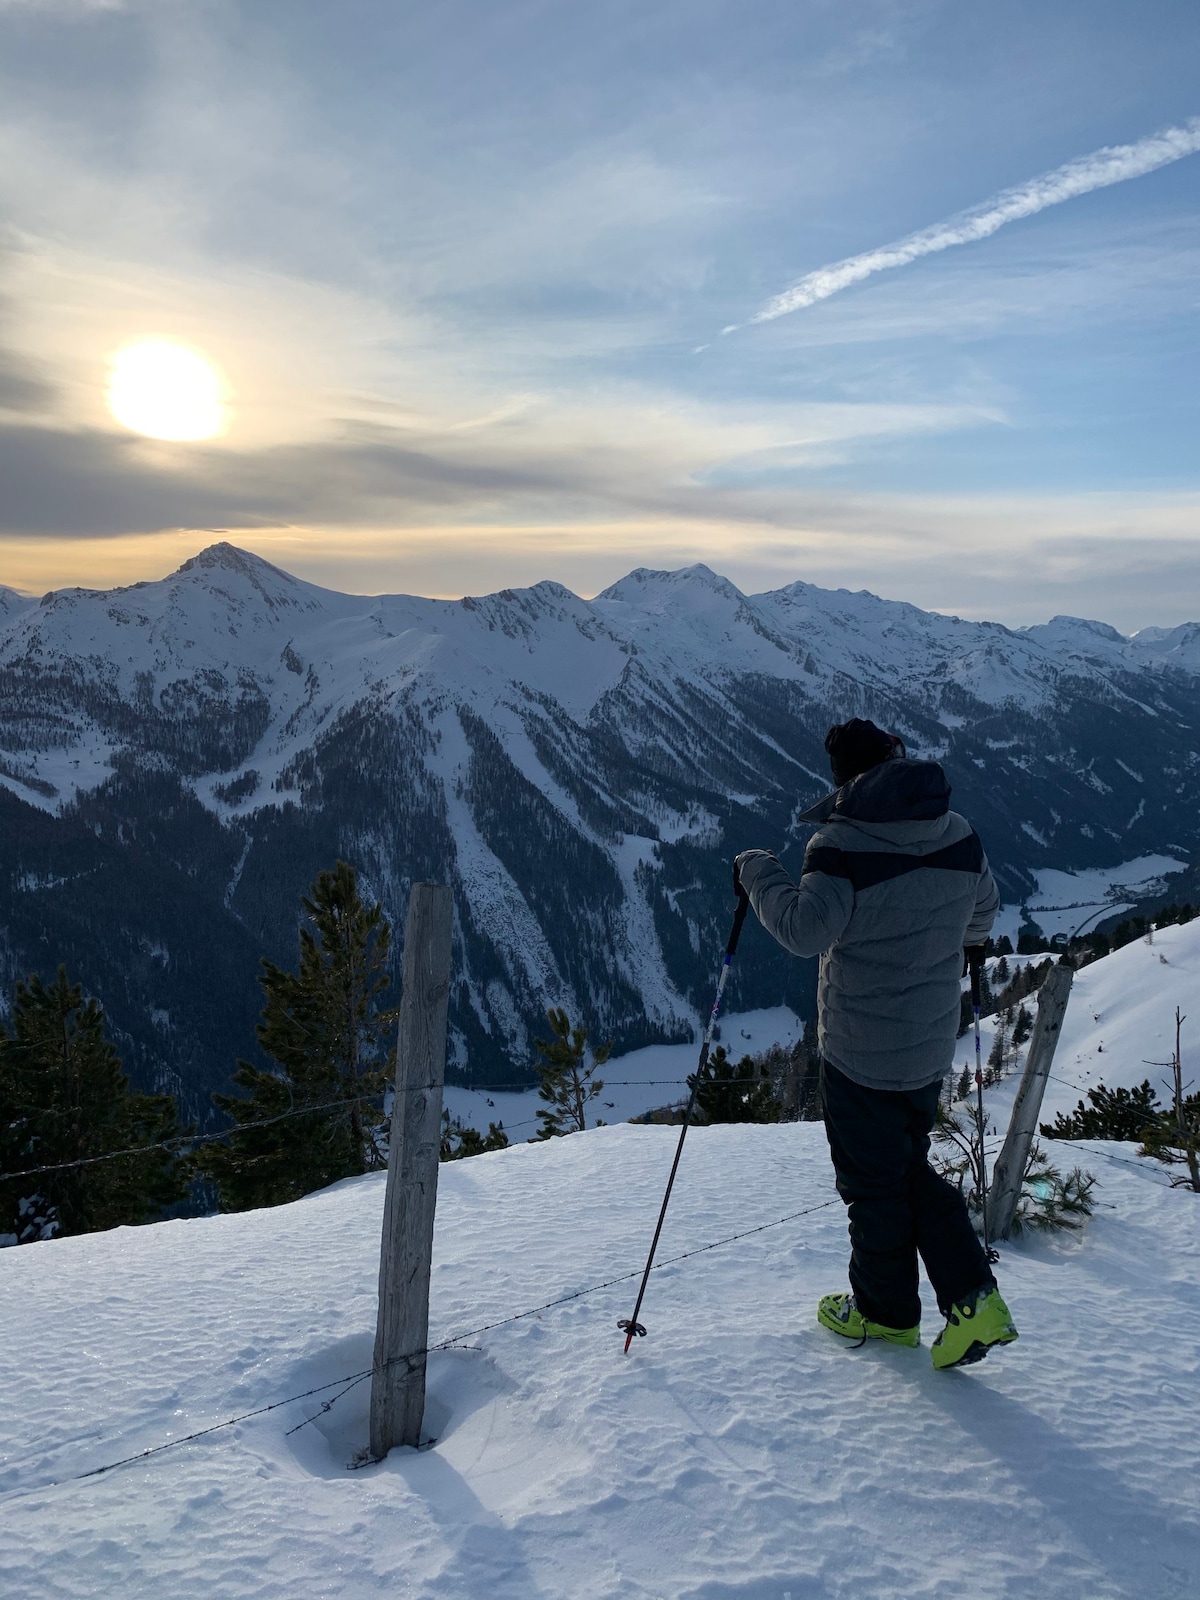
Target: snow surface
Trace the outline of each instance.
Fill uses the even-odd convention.
[[[1187,862],[1165,855],[1146,855],[1116,866],[1076,871],[1049,869],[1036,870],[1037,890],[1027,900],[1024,909],[1048,939],[1059,933],[1069,936],[1082,925],[1089,927],[1105,917],[1132,910],[1138,900],[1165,891],[1167,877],[1186,868]]]
[[[351,1180],[284,1208],[84,1236],[0,1252],[5,1325],[0,1362],[0,1590],[21,1600],[363,1600],[400,1595],[413,1600],[1029,1600],[1196,1600],[1200,1522],[1194,1487],[1200,1370],[1200,1202],[1124,1145],[1047,1146],[1056,1160],[1097,1171],[1099,1210],[1081,1235],[1005,1244],[997,1270],[1022,1338],[975,1369],[935,1374],[926,1348],[940,1321],[926,1289],[925,1349],[852,1348],[813,1323],[816,1297],[845,1283],[846,1227],[819,1124],[701,1128],[690,1133],[642,1318],[650,1333],[624,1358],[616,1322],[633,1308],[631,1278],[553,1308],[545,1303],[639,1271],[676,1141],[674,1129],[621,1125],[452,1164],[441,1169],[431,1308],[431,1343],[462,1339],[430,1357],[426,1447],[356,1471],[348,1465],[366,1441],[368,1385],[362,1382],[322,1413],[324,1391],[97,1478],[78,1474],[370,1367],[383,1176]],[[1073,1081],[1139,1082],[1143,1055],[1164,1056],[1171,1006],[1197,992],[1200,922],[1130,946],[1078,973],[1055,1069]],[[1016,1083],[1011,1079],[989,1096],[998,1116]],[[728,1237],[801,1211],[808,1213],[738,1240]],[[534,1316],[477,1331],[537,1306]]]
[[[829,1207],[657,1272],[643,1310],[649,1334],[626,1359],[615,1320],[631,1311],[631,1281],[472,1338],[431,1358],[426,1424],[436,1444],[354,1472],[346,1465],[366,1441],[365,1382],[320,1416],[318,1395],[96,1479],[57,1481],[370,1366],[383,1178],[355,1179],[287,1207],[28,1246],[0,1254],[8,1314],[0,1367],[5,1404],[0,1449],[0,1578],[19,1600],[229,1600],[403,1597],[474,1600],[803,1600],[884,1597],[990,1600],[1194,1600],[1200,1537],[1194,1482],[1200,1303],[1196,1201],[1138,1168],[1105,1167],[1101,1210],[1081,1239],[1006,1247],[999,1274],[1023,1335],[1018,1345],[971,1371],[936,1375],[926,1347],[938,1320],[928,1304],[925,1349],[852,1348],[813,1324],[815,1298],[844,1284],[846,1234],[819,1126],[698,1128],[690,1137],[662,1244],[663,1259],[812,1205]],[[622,1126],[454,1164],[442,1170],[431,1306],[435,1342],[639,1267],[676,1138],[673,1130]]]
[[[1148,1077],[1163,1101],[1168,1069],[1151,1063],[1169,1062],[1174,1046],[1174,1012],[1177,1005],[1188,1018],[1181,1032],[1185,1079],[1200,1083],[1200,917],[1187,924],[1153,931],[1152,943],[1140,938],[1076,973],[1043,1104],[1042,1120],[1050,1122],[1059,1111],[1070,1113],[1090,1088],[1102,1082],[1108,1087],[1135,1087]],[[988,1093],[995,1125],[1004,1129],[1021,1075],[1016,1071]],[[959,1041],[956,1071],[973,1055],[973,1034]],[[989,1051],[997,1019],[991,1018],[983,1029],[983,1051]],[[1200,1228],[1200,1206],[1194,1221]]]

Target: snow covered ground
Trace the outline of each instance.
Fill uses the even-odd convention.
[[[1154,931],[1152,943],[1141,938],[1077,972],[1046,1092],[1042,1120],[1051,1121],[1059,1111],[1071,1112],[1089,1089],[1102,1082],[1109,1087],[1134,1087],[1148,1078],[1164,1101],[1169,1069],[1156,1063],[1169,1062],[1174,1045],[1174,1009],[1178,1005],[1188,1018],[1181,1033],[1185,1078],[1200,1082],[1200,920]],[[1021,1074],[1016,1070],[987,1094],[997,1127],[1005,1128]],[[973,1035],[959,1040],[956,1061],[959,1069],[973,1057]],[[983,1025],[983,1051],[989,1052],[997,1018]],[[1025,1002],[1033,1011],[1036,997]]]
[[[1050,1150],[1097,1172],[1099,1210],[1081,1235],[1006,1244],[997,1271],[1023,1336],[978,1368],[934,1374],[927,1347],[940,1322],[927,1293],[924,1348],[850,1347],[813,1323],[817,1295],[845,1284],[846,1226],[819,1125],[699,1128],[690,1135],[643,1317],[650,1334],[625,1358],[616,1319],[628,1315],[676,1137],[674,1129],[615,1126],[442,1168],[432,1294],[432,1342],[460,1341],[430,1357],[428,1448],[355,1471],[348,1464],[366,1441],[368,1384],[289,1400],[370,1366],[383,1178],[355,1179],[275,1210],[125,1229],[0,1252],[0,1594],[19,1600],[376,1600],[530,1600],[1172,1600],[1200,1595],[1200,1510],[1195,1495],[1200,1359],[1200,1202],[1125,1145]],[[1045,1111],[1070,1107],[1088,1082],[1140,1082],[1144,1058],[1165,1059],[1173,1004],[1192,1005],[1200,972],[1200,921],[1131,945],[1078,974]],[[266,1406],[275,1409],[97,1477],[80,1474]],[[1007,1112],[1015,1077],[990,1094],[997,1120]]]
[[[1169,891],[1170,876],[1184,869],[1186,862],[1170,855],[1154,854],[1100,868],[1072,871],[1044,868],[1033,871],[1038,887],[1023,903],[1002,905],[992,931],[995,940],[1007,935],[1015,948],[1021,928],[1028,922],[1034,923],[1048,940],[1059,933],[1068,937],[1076,931],[1090,931],[1106,918],[1133,910],[1138,900]]]
[[[696,1070],[699,1042],[676,1045],[654,1045],[614,1057],[597,1073],[606,1086],[593,1108],[596,1119],[616,1123],[686,1098],[686,1076]],[[513,1091],[471,1090],[452,1085],[445,1091],[445,1104],[459,1122],[486,1132],[490,1122],[502,1122],[512,1140],[526,1140],[537,1134],[537,1110],[542,1104],[535,1089]],[[748,1053],[757,1054],[778,1043],[789,1047],[800,1036],[804,1024],[791,1009],[783,1006],[722,1017],[720,1039],[735,1062]],[[696,1017],[698,1028],[708,1019]]]
[[[366,1440],[367,1384],[360,1384],[322,1416],[318,1394],[97,1478],[74,1475],[364,1369],[371,1361],[382,1179],[352,1180],[287,1207],[33,1245],[0,1254],[6,1329],[0,1355],[0,1592],[24,1600],[259,1600],[363,1600],[401,1595],[419,1600],[818,1600],[1028,1600],[1196,1600],[1200,1521],[1194,1490],[1200,1339],[1200,1200],[1167,1187],[1157,1169],[1102,1163],[1101,1208],[1083,1237],[1006,1246],[998,1272],[1023,1334],[1018,1344],[973,1370],[936,1375],[926,1347],[939,1321],[927,1303],[925,1348],[852,1348],[813,1324],[815,1297],[844,1283],[846,1237],[819,1125],[698,1129],[690,1136],[660,1254],[669,1258],[795,1211],[824,1208],[657,1271],[642,1314],[650,1333],[624,1358],[616,1321],[631,1310],[632,1281],[472,1337],[431,1357],[427,1423],[434,1445],[355,1472],[346,1465]],[[454,1164],[442,1170],[431,1310],[435,1343],[640,1267],[676,1135],[669,1129],[620,1126]]]
[[[1138,899],[1166,891],[1169,876],[1182,870],[1188,863],[1167,855],[1147,855],[1115,866],[1074,872],[1040,868],[1035,873],[1039,889],[1028,898],[1022,909],[1048,939],[1057,934],[1070,935],[1080,928],[1089,929],[1105,917],[1132,910]]]

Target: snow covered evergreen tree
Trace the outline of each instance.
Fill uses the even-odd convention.
[[[292,1200],[344,1177],[355,1175],[387,1163],[383,1119],[377,1103],[394,1067],[394,1012],[381,1007],[391,931],[380,904],[368,908],[360,898],[354,869],[341,860],[332,871],[322,871],[302,902],[308,925],[300,929],[299,971],[292,974],[263,959],[260,981],[267,997],[257,1032],[260,1045],[276,1066],[267,1072],[241,1060],[232,1079],[245,1096],[213,1095],[214,1103],[239,1125],[227,1145],[211,1144],[198,1159],[198,1166],[217,1183],[222,1210],[240,1210]]]
[[[0,1033],[0,1173],[80,1162],[36,1176],[0,1181],[0,1234],[18,1243],[152,1221],[164,1207],[183,1198],[187,1187],[186,1170],[173,1149],[151,1148],[179,1138],[177,1108],[172,1097],[131,1092],[116,1049],[105,1035],[105,1013],[60,966],[55,980],[47,986],[37,974],[15,988],[11,1032]],[[111,1152],[139,1151],[117,1157]]]

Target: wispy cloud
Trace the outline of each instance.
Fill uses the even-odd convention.
[[[1128,145],[1105,147],[1001,192],[978,205],[882,247],[818,268],[772,299],[748,321],[752,324],[767,322],[815,304],[876,273],[909,264],[920,257],[986,238],[1008,223],[1095,190],[1137,178],[1200,150],[1200,121],[1200,116]],[[743,325],[733,324],[722,331],[728,334]]]

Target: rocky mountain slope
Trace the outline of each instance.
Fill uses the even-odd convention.
[[[109,592],[63,590],[35,602],[0,594],[0,980],[63,961],[103,997],[138,1080],[180,1087],[197,1107],[252,1044],[258,955],[291,961],[300,893],[338,854],[353,862],[397,921],[414,878],[452,882],[458,910],[453,1063],[477,1081],[505,1081],[529,1062],[530,1037],[546,1003],[562,1003],[625,1046],[687,1035],[708,988],[728,909],[728,859],[738,849],[764,843],[799,857],[805,835],[794,814],[827,788],[823,735],[831,720],[870,714],[946,765],[960,805],[981,831],[1008,903],[1020,905],[1040,868],[1101,868],[1153,853],[1187,859],[1200,831],[1200,626],[1123,636],[1103,624],[1064,617],[1025,632],[926,613],[912,606],[801,583],[750,597],[704,567],[631,574],[590,602],[551,582],[462,601],[340,595],[303,582],[228,544],[217,544],[162,581]],[[737,971],[734,1006],[805,1006],[811,976],[756,933]]]

